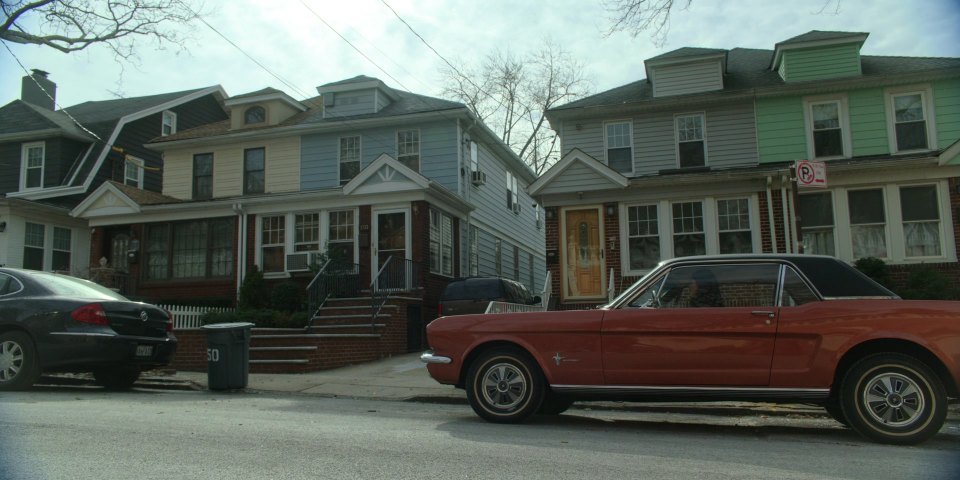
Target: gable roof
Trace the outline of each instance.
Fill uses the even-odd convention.
[[[126,124],[208,95],[215,95],[222,99],[227,96],[221,86],[217,85],[204,88],[132,98],[85,102],[75,106],[56,111],[38,112],[39,108],[34,108],[24,102],[19,102],[25,105],[47,121],[61,127],[55,132],[64,135],[71,134],[75,136],[78,128],[64,111],[67,112],[81,124],[100,138],[96,140],[85,135],[79,137],[91,142],[84,155],[70,166],[62,186],[22,192],[11,192],[6,195],[10,197],[19,197],[35,200],[81,194],[85,193],[90,188],[113,144]],[[49,133],[49,129],[23,130],[22,135],[45,135]],[[8,122],[17,120],[0,114],[0,128]],[[21,106],[16,106],[14,112],[22,110]]]
[[[141,206],[179,203],[183,203],[181,200],[154,192],[146,191],[114,181],[108,180],[103,183],[80,203],[70,212],[70,216],[87,218],[125,214],[139,214],[142,210]]]
[[[675,59],[679,59],[687,57],[694,57],[715,54],[723,54],[728,51],[724,49],[688,47],[682,47],[675,50],[650,58],[646,60],[648,62],[660,60]]]
[[[602,184],[606,184],[608,188],[624,188],[630,183],[626,177],[577,148],[573,148],[532,184],[527,189],[529,195],[534,196],[545,193],[549,186],[565,177],[567,172],[571,172],[575,178],[574,183],[581,183],[588,178]],[[590,187],[590,191],[603,189],[595,184]]]
[[[735,93],[755,94],[760,92],[773,94],[822,87],[832,83],[825,81],[796,82],[788,86],[776,72],[769,69],[774,50],[735,48],[728,51],[726,72],[724,76],[724,87],[721,91],[681,96],[700,100],[710,98],[723,98]],[[960,76],[960,58],[873,56],[861,55],[862,76],[835,80],[843,85],[889,80],[889,76]],[[663,103],[676,104],[678,97],[654,99],[652,86],[645,78],[549,109],[547,117],[554,117],[568,110],[634,105],[655,105]]]
[[[41,135],[61,135],[84,141],[94,141],[93,137],[83,131],[67,117],[61,113],[56,112],[17,99],[0,108],[0,141],[12,141],[18,139],[27,139]]]
[[[780,42],[776,45],[786,45],[812,42],[828,40],[855,40],[861,37],[865,37],[870,34],[866,32],[854,32],[832,31],[826,31],[812,30],[812,31],[796,36]]]
[[[376,78],[363,75],[358,75],[351,78],[327,83],[320,86],[321,87],[328,87],[359,83],[376,82],[380,80]]]

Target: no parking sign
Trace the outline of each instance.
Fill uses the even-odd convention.
[[[799,187],[827,188],[826,169],[825,162],[819,162],[803,160],[796,163],[796,173],[797,183]]]

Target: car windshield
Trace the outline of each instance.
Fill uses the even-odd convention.
[[[30,275],[41,284],[56,294],[62,296],[95,299],[128,301],[125,297],[109,289],[95,283],[80,279],[63,275],[52,274],[40,272],[31,272]]]

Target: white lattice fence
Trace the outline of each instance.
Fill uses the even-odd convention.
[[[164,305],[156,305],[170,312],[173,318],[174,329],[197,328],[201,327],[201,318],[205,313],[212,312],[226,312],[235,310],[231,308],[207,307],[184,306]]]

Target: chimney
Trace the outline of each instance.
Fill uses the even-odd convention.
[[[22,87],[21,100],[49,110],[55,110],[56,84],[47,78],[48,72],[37,69],[32,69],[32,75],[22,77]]]

